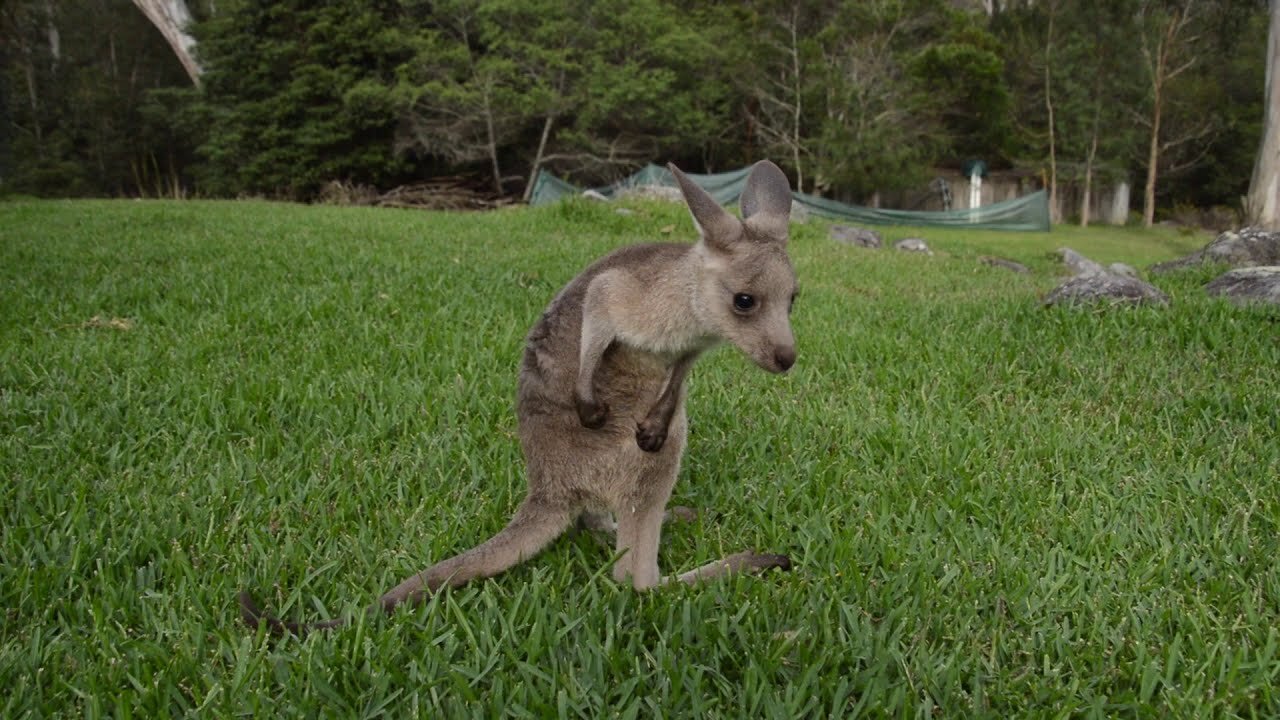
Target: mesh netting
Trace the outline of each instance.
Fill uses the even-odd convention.
[[[816,216],[865,224],[878,225],[942,226],[1025,231],[1050,231],[1047,193],[1042,190],[1021,197],[977,208],[946,211],[912,211],[879,209],[853,205],[802,193],[792,192],[794,201]],[[729,205],[736,203],[750,171],[750,167],[730,172],[711,174],[689,174],[689,178],[705,190],[720,204]],[[647,187],[678,187],[669,170],[653,165],[649,165],[619,182],[593,190],[610,199],[633,189]],[[530,201],[531,206],[554,202],[569,196],[582,194],[583,190],[544,171],[538,171]]]

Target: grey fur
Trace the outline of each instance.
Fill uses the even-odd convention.
[[[390,611],[405,602],[420,602],[438,589],[496,575],[535,555],[579,519],[587,527],[608,527],[608,513],[616,519],[616,546],[620,556],[613,569],[614,578],[642,590],[673,580],[690,583],[734,572],[790,567],[786,556],[739,553],[677,576],[661,576],[656,555],[665,509],[675,483],[686,441],[685,377],[700,354],[723,340],[736,346],[761,367],[775,373],[787,371],[796,359],[789,315],[797,286],[786,250],[790,189],[784,174],[769,161],[754,166],[742,198],[744,221],[733,217],[671,165],[702,238],[694,245],[654,244],[623,247],[592,264],[558,294],[528,334],[517,390],[518,431],[527,466],[528,494],[507,526],[486,542],[413,575],[383,595],[371,611]],[[303,625],[283,622],[262,614],[246,593],[241,595],[243,617],[251,626],[265,621],[274,632],[295,632],[335,626],[338,622]],[[750,308],[734,306],[744,294],[753,298]]]

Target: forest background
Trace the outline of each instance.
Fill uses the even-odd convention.
[[[1268,9],[1262,0],[867,0],[859,2],[675,2],[671,0],[328,0],[160,0],[5,0],[0,18],[0,192],[43,196],[264,197],[314,202],[332,184],[378,191],[442,176],[461,177],[494,198],[520,199],[539,167],[589,186],[615,180],[648,162],[673,160],[691,171],[733,170],[766,155],[785,167],[797,190],[872,205],[884,194],[926,188],[941,169],[960,169],[973,160],[1031,178],[1051,191],[1130,182],[1134,209],[1149,223],[1164,216],[1237,217],[1263,131]],[[150,6],[180,20],[167,40],[144,12]],[[1081,219],[1069,207],[1056,221]]]

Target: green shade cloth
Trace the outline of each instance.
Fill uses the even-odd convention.
[[[897,225],[951,227],[1022,231],[1050,231],[1047,193],[1042,190],[1021,197],[978,208],[946,211],[911,211],[868,208],[797,192],[792,193],[794,201],[815,215],[829,219],[874,225]],[[730,172],[710,174],[690,174],[689,178],[705,190],[721,205],[736,204],[750,171],[750,167]],[[646,186],[677,187],[676,183],[669,170],[653,165],[649,165],[619,182],[594,190],[609,199],[628,189]],[[555,202],[569,196],[581,195],[583,190],[540,169],[535,179],[530,204],[535,206]]]

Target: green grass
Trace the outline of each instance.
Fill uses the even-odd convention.
[[[888,240],[922,233],[937,256],[863,250],[826,241],[822,225],[796,226],[791,246],[803,289],[794,320],[801,360],[787,377],[767,376],[728,348],[706,357],[691,376],[691,439],[674,501],[717,514],[665,532],[662,567],[678,571],[744,548],[792,553],[795,572],[638,594],[611,582],[608,553],[587,538],[567,538],[511,573],[436,597],[428,606],[302,639],[273,640],[239,625],[233,595],[246,588],[282,615],[308,620],[355,612],[406,575],[485,538],[504,524],[525,489],[511,406],[523,335],[556,290],[591,259],[623,243],[693,235],[681,209],[644,204],[627,218],[588,203],[470,215],[240,203],[25,202],[0,204],[0,591],[5,611],[0,641],[0,716],[200,715],[696,717],[1134,715],[1274,716],[1280,712],[1280,408],[1280,328],[1275,311],[1239,308],[1202,296],[1203,271],[1157,279],[1174,300],[1169,308],[1043,309],[1037,299],[1060,279],[1049,251],[1068,244],[1100,261],[1144,265],[1198,248],[1206,238],[1128,229],[1063,229],[1047,234],[888,229]],[[1027,263],[1035,272],[1025,277],[975,262],[990,252]]]

